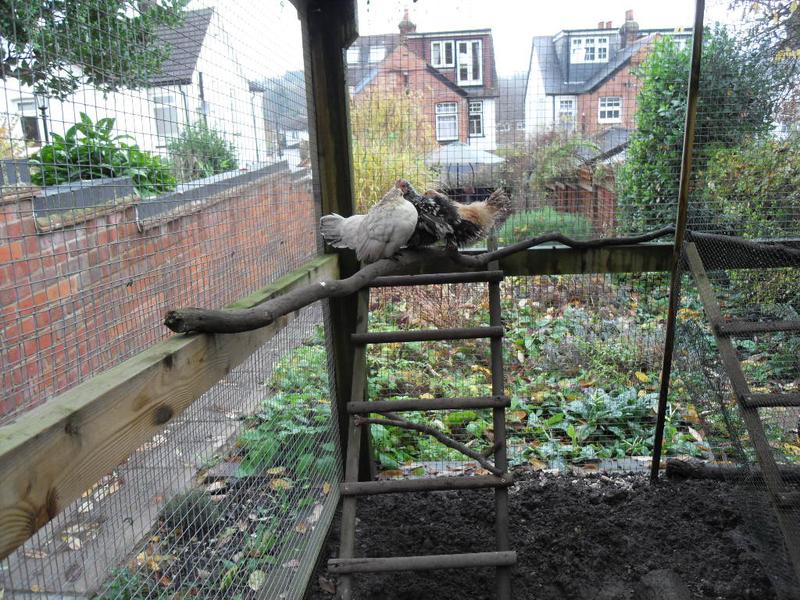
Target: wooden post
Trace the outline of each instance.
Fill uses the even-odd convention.
[[[333,212],[347,217],[355,212],[352,178],[352,156],[350,140],[348,98],[343,51],[357,38],[356,0],[294,0],[302,26],[310,136],[310,158],[314,175],[314,188],[317,204],[317,217]],[[333,367],[333,391],[336,403],[342,456],[346,456],[348,414],[345,406],[351,397],[354,348],[350,342],[350,335],[355,331],[357,303],[349,297],[328,300],[329,317],[326,321],[326,336]],[[359,266],[351,252],[340,254],[340,276],[344,278],[353,274]],[[362,452],[361,477],[370,476],[368,436],[361,436]],[[319,243],[320,252],[326,250],[320,238]]]

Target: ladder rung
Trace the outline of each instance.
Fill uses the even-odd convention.
[[[492,475],[470,476],[444,476],[432,478],[416,479],[387,480],[358,482],[341,482],[341,493],[346,496],[357,495],[371,495],[387,493],[398,493],[466,489],[473,489],[506,487],[513,484],[513,478],[509,473],[501,477]]]
[[[371,401],[351,402],[347,404],[348,413],[355,414],[382,413],[387,412],[410,411],[445,410],[454,409],[474,409],[508,407],[510,403],[510,398],[506,396],[489,396],[485,397],[472,397],[450,398]]]
[[[796,320],[782,321],[765,321],[761,322],[736,320],[728,322],[720,322],[716,324],[717,332],[721,335],[732,335],[745,336],[756,333],[767,332],[777,332],[800,331],[800,321]]]
[[[482,338],[498,338],[503,336],[504,330],[502,326],[492,326],[488,327],[457,328],[447,329],[423,330],[364,333],[351,334],[351,340],[354,345],[423,341],[471,339]]]
[[[487,567],[500,566],[513,566],[516,562],[516,551],[493,551],[486,552],[421,556],[333,559],[328,560],[328,572],[340,574],[363,572],[409,571],[416,571],[442,569]]]
[[[412,275],[388,276],[377,277],[368,286],[373,288],[383,287],[430,285],[456,283],[491,282],[498,282],[503,280],[505,273],[501,270],[493,270],[489,271],[443,273]]]
[[[764,407],[789,407],[800,406],[800,393],[785,393],[781,394],[777,393],[768,394],[753,394],[745,395],[741,398],[744,405],[749,408]]]

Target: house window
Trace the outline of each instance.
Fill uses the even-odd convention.
[[[458,139],[458,123],[457,104],[454,102],[437,103],[435,108],[436,118],[436,136],[438,141],[450,141]]]
[[[573,38],[571,41],[571,63],[603,63],[608,62],[608,53],[609,39],[606,37],[586,37],[582,38]]]
[[[454,56],[454,41],[433,41],[431,44],[431,64],[433,67],[440,68],[455,67]]]
[[[37,109],[35,101],[22,101],[18,103],[18,108],[20,115],[20,125],[22,130],[23,138],[26,143],[39,144],[41,141],[41,137],[39,125],[39,119],[37,115]]]
[[[598,121],[601,123],[616,123],[621,122],[621,109],[622,99],[618,96],[612,97],[599,97]]]
[[[360,59],[360,47],[356,45],[357,46],[352,46],[347,50],[346,57],[347,64],[351,65],[359,63]]]
[[[368,59],[370,63],[376,63],[381,61],[385,58],[386,54],[386,47],[382,45],[380,46],[369,47],[369,55]]]
[[[557,124],[565,131],[573,131],[575,124],[575,117],[576,111],[574,99],[561,99],[559,102],[559,108]]]
[[[470,41],[457,41],[457,58],[458,62],[457,69],[457,83],[461,85],[482,85],[482,49],[480,40],[474,40]]]
[[[178,110],[174,95],[161,95],[153,97],[154,105],[154,116],[156,127],[156,132],[159,138],[168,139],[177,135],[179,127],[178,116]]]
[[[483,101],[469,101],[469,137],[484,137],[483,114]]]

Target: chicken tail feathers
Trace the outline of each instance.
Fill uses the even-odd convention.
[[[502,188],[501,188],[494,191],[485,201],[487,206],[494,210],[495,216],[494,225],[499,225],[512,211],[511,200]]]
[[[320,222],[320,231],[323,238],[330,246],[337,248],[347,248],[347,244],[343,242],[342,237],[343,233],[342,229],[345,222],[345,218],[335,213],[321,217]]]

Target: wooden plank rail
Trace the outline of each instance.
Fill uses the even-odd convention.
[[[290,313],[267,327],[236,335],[177,335],[157,344],[125,362],[73,388],[0,429],[0,559],[6,557],[63,509],[178,416],[199,397],[295,318],[298,313]],[[315,259],[263,289],[237,302],[235,308],[251,307],[297,287],[339,276],[337,256],[330,255]]]

